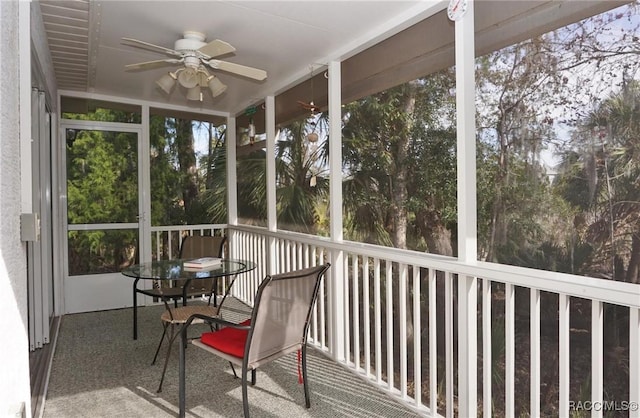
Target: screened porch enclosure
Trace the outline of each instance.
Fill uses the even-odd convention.
[[[452,22],[444,2],[424,9],[420,18],[406,18],[392,36],[377,37],[340,56],[309,66],[309,75],[260,97],[244,98],[225,111],[174,105],[106,92],[59,89],[60,115],[53,161],[59,193],[52,227],[60,245],[52,251],[64,262],[54,270],[53,285],[66,296],[56,302],[57,315],[131,307],[130,282],[118,273],[133,263],[178,257],[181,239],[189,234],[227,236],[229,257],[254,261],[258,267],[236,282],[231,294],[249,307],[264,276],[331,262],[311,319],[310,344],[327,357],[423,416],[591,416],[640,417],[640,190],[639,137],[640,63],[637,45],[640,28],[638,2],[469,2],[464,17]],[[152,310],[158,302],[148,298],[143,302]],[[102,306],[91,301],[100,293]]]

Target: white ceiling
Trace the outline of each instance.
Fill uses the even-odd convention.
[[[63,1],[40,1],[41,10],[54,65],[59,89],[75,90],[216,111],[237,113],[267,95],[276,94],[309,75],[311,66],[317,71],[320,65],[326,65],[328,60],[344,58],[356,51],[417,21],[434,7],[435,2],[394,0],[388,1],[151,1]],[[183,92],[176,88],[169,97],[156,87],[155,82],[162,74],[178,67],[170,66],[142,71],[124,71],[125,64],[161,59],[167,56],[121,43],[121,37],[130,37],[171,49],[186,30],[203,32],[208,40],[221,39],[237,48],[234,54],[220,58],[231,62],[267,70],[268,80],[259,82],[221,71],[214,72],[229,89],[215,99],[206,91],[203,103],[187,101]]]

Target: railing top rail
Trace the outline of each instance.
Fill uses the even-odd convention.
[[[241,231],[318,246],[333,250],[431,269],[440,270],[462,275],[476,277],[513,285],[620,305],[640,309],[640,285],[604,279],[534,269],[480,261],[472,262],[462,262],[455,258],[400,249],[347,241],[339,242],[327,238],[286,231],[270,231],[265,228],[252,226],[236,226],[228,225],[229,229]]]
[[[176,231],[193,230],[225,229],[229,226],[226,224],[201,224],[197,225],[182,225],[160,226],[152,226],[151,229],[152,232],[167,231]]]

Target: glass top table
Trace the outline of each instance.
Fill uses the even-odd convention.
[[[243,273],[256,269],[256,264],[248,260],[234,259],[222,259],[220,265],[205,269],[185,269],[184,262],[191,259],[174,259],[172,260],[160,260],[142,263],[129,266],[121,271],[123,275],[134,279],[133,288],[133,340],[137,339],[137,293],[139,292],[149,296],[158,296],[137,288],[137,283],[141,280],[168,281],[182,280],[180,293],[184,306],[187,302],[187,291],[189,284],[192,280],[209,279],[218,279]],[[166,298],[161,296],[165,305],[166,303]]]
[[[242,273],[250,271],[257,267],[253,262],[247,260],[231,259],[222,259],[220,264],[206,269],[185,269],[184,262],[189,260],[177,259],[172,260],[160,260],[133,265],[121,271],[123,275],[137,279],[160,280],[184,280],[201,279],[218,278]]]

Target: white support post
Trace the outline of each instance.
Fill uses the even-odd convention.
[[[266,151],[266,170],[267,192],[267,224],[269,231],[277,231],[276,188],[275,149],[275,136],[276,132],[275,127],[275,96],[267,96],[265,99],[265,120],[267,140]],[[276,274],[277,247],[275,238],[270,237],[268,243],[267,274]]]
[[[342,127],[341,92],[341,63],[337,61],[331,61],[328,66],[329,79],[328,84],[329,139],[330,197],[330,236],[333,241],[343,242],[342,197],[342,140],[341,131]],[[329,345],[333,358],[341,362],[345,359],[344,342],[345,338],[343,321],[345,310],[344,302],[345,298],[343,291],[347,273],[344,269],[344,255],[342,251],[331,250],[331,254],[330,295],[330,338]]]
[[[458,219],[458,256],[461,261],[474,263],[477,259],[476,203],[475,94],[474,1],[470,0],[465,15],[455,23],[456,100],[457,114],[457,183]],[[477,416],[477,278],[470,276],[459,276],[458,283],[458,398],[460,416]]]
[[[237,200],[237,158],[236,149],[237,145],[236,126],[236,118],[232,116],[227,117],[226,138],[226,147],[227,165],[226,169],[227,181],[227,208],[228,216],[227,223],[230,225],[238,225]]]
[[[226,166],[227,202],[227,224],[231,226],[238,226],[237,201],[237,160],[236,147],[237,143],[236,130],[236,118],[230,115],[227,117],[226,136],[226,158],[227,162]],[[233,258],[237,258],[237,231],[232,229],[228,229],[227,233],[229,257]]]
[[[139,238],[140,246],[141,261],[152,261],[152,255],[151,216],[151,203],[150,148],[150,110],[148,105],[141,106],[141,131],[138,140],[139,147],[138,151],[139,155],[139,185],[141,197],[139,200],[139,222],[143,224],[140,226],[141,235]]]

